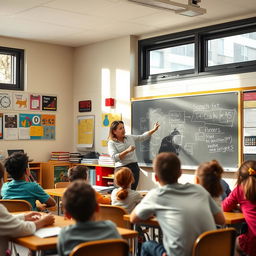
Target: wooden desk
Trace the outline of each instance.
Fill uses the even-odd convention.
[[[58,237],[41,238],[34,235],[23,237],[17,238],[13,238],[12,241],[18,244],[35,251],[41,251],[56,248]],[[121,236],[125,239],[130,239],[137,238],[138,234],[138,232],[133,230],[122,228],[117,228]],[[62,227],[76,223],[72,220],[64,219],[64,217],[62,216],[55,216],[55,223],[51,226],[48,227]]]
[[[236,223],[240,223],[244,221],[245,221],[245,219],[243,213],[229,212],[224,212],[225,221],[226,225],[234,224]],[[157,217],[154,217],[147,220],[141,222],[139,223],[146,226],[150,226],[154,227],[159,226],[159,224],[156,218]],[[124,215],[124,220],[129,221],[130,219],[130,215],[126,214],[128,215]]]
[[[244,222],[245,220],[243,213],[239,212],[224,212],[225,219],[225,223],[228,225],[238,223]]]
[[[60,212],[60,199],[63,195],[66,189],[67,188],[55,188],[53,189],[45,189],[44,191],[51,196],[55,196],[57,198],[56,200],[57,202],[56,201],[57,205],[57,212],[59,216]]]

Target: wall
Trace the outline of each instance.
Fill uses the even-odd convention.
[[[29,157],[37,161],[49,161],[50,151],[71,151],[73,128],[72,130],[73,111],[72,107],[73,103],[72,96],[73,48],[22,40],[4,37],[0,37],[0,42],[1,46],[24,49],[25,51],[25,65],[26,71],[25,92],[42,94],[57,95],[58,107],[57,112],[40,112],[45,114],[47,113],[56,115],[56,140],[51,141],[43,140],[8,141],[4,140],[1,141],[1,148],[5,153],[7,149],[12,149],[23,148],[28,153]],[[22,111],[22,113],[29,113],[28,112]]]
[[[108,136],[108,128],[102,128],[102,113],[113,113],[117,112],[122,114],[122,119],[126,123],[126,127],[128,134],[130,130],[131,111],[130,104],[131,92],[130,79],[130,65],[131,61],[130,48],[130,37],[123,37],[77,48],[76,47],[74,57],[74,86],[73,90],[74,100],[74,128],[73,149],[76,150],[77,141],[77,115],[95,115],[95,141],[94,148],[88,150],[95,150],[100,153],[107,153],[107,147],[103,147],[101,144],[101,140],[106,140]],[[78,113],[78,100],[92,100],[92,111],[88,113]],[[115,107],[105,107],[105,98],[110,98],[110,97],[115,99]],[[85,151],[89,149],[84,149]]]

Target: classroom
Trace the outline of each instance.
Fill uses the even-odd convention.
[[[148,6],[148,1],[122,0],[35,0],[16,1],[12,0],[1,3],[0,12],[0,55],[18,49],[18,53],[24,54],[24,66],[14,76],[22,75],[18,83],[9,84],[3,81],[0,67],[0,157],[7,157],[7,150],[22,148],[35,163],[45,163],[42,168],[46,171],[52,152],[78,152],[85,153],[93,151],[103,154],[108,154],[107,144],[109,125],[104,126],[104,116],[119,117],[124,122],[127,135],[144,132],[143,123],[145,114],[146,129],[151,129],[156,121],[160,121],[160,127],[156,134],[161,134],[161,139],[177,128],[182,131],[182,124],[171,126],[171,130],[164,134],[167,129],[161,110],[156,113],[151,111],[152,106],[158,109],[162,99],[167,103],[177,101],[177,106],[173,115],[173,120],[181,117],[183,109],[183,98],[195,112],[206,109],[214,111],[221,104],[221,108],[226,109],[225,101],[230,98],[236,126],[234,129],[228,129],[226,125],[220,124],[221,133],[226,133],[220,139],[234,142],[231,149],[226,149],[220,153],[220,161],[226,157],[235,161],[228,166],[224,166],[223,178],[233,190],[237,177],[235,172],[244,159],[251,157],[256,160],[256,117],[249,121],[244,111],[244,94],[255,99],[256,85],[256,19],[255,15],[256,7],[254,0],[239,1],[235,0],[187,0],[155,0],[156,6]],[[5,116],[19,115],[21,121],[22,114],[29,116],[40,115],[53,118],[54,126],[53,137],[48,137],[36,126],[29,136],[24,128],[13,130],[11,126],[7,129],[4,122]],[[155,143],[159,148],[161,142],[155,140],[153,135],[150,150],[150,161],[144,160],[143,149],[139,148],[139,160],[141,169],[138,190],[149,190],[158,186],[152,168],[152,159],[159,150],[154,148]],[[80,118],[93,118],[93,132],[91,145],[79,144],[79,122]],[[41,102],[55,100],[54,108],[33,108],[31,104],[25,108],[16,96],[23,93],[32,101],[32,96],[42,95]],[[194,182],[195,164],[190,164],[188,159],[188,166],[184,168],[180,179],[181,183]],[[2,105],[5,95],[13,99],[12,107]],[[163,54],[168,47],[173,49],[173,61]],[[245,146],[245,135],[255,140],[252,147]],[[197,14],[190,16],[181,12],[188,7]],[[228,40],[232,36],[245,34],[244,39]],[[83,110],[78,106],[83,103],[90,104],[89,109]],[[208,134],[215,134],[214,126],[208,126]],[[214,155],[213,159],[200,159],[197,161],[209,161],[215,159],[215,155],[210,153],[206,157]],[[256,104],[247,112],[255,115]],[[169,113],[169,107],[162,108],[164,115]],[[252,125],[248,130],[245,125],[246,121]],[[232,155],[225,155],[228,150],[232,151]],[[233,51],[237,53],[237,61],[233,55]],[[193,143],[186,147],[187,153]],[[200,125],[196,124],[196,128],[201,131]],[[210,99],[202,99],[209,94]],[[158,4],[162,5],[167,8],[159,8]],[[43,188],[49,189],[54,187],[47,186]],[[41,180],[47,175],[42,174]],[[214,140],[208,135],[208,140]]]

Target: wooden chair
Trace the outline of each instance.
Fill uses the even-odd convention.
[[[118,227],[125,228],[130,228],[131,226],[129,222],[124,220],[123,217],[123,215],[128,214],[126,210],[122,207],[119,206],[109,205],[100,204],[100,208],[98,213],[97,214],[97,219],[100,220],[110,220],[114,222]]]
[[[128,256],[129,250],[129,246],[127,242],[125,240],[121,239],[114,239],[110,240],[103,240],[88,242],[83,243],[76,246],[71,252],[69,256],[97,256],[101,255],[122,256]]]
[[[65,188],[71,183],[69,182],[59,182],[55,183],[55,188]]]
[[[9,212],[15,212],[30,211],[32,210],[32,206],[31,205],[28,201],[24,200],[15,200],[1,199],[0,202],[2,204],[6,207]]]
[[[233,256],[235,248],[236,232],[234,228],[227,228],[223,229],[219,229],[205,232],[199,236],[196,240],[194,244],[192,256],[217,256],[215,255],[222,256]]]

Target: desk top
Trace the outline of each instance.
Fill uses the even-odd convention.
[[[232,224],[239,223],[243,222],[245,219],[243,213],[239,212],[224,212],[225,222],[228,225]],[[159,226],[159,224],[156,218],[157,217],[153,217],[149,219],[142,222],[141,223],[141,224],[149,226]],[[128,214],[123,216],[124,220],[129,221],[130,219],[130,215]]]
[[[23,237],[18,238],[14,238],[11,240],[18,244],[35,251],[52,249],[57,247],[56,246],[58,238],[57,236],[53,237],[45,238],[41,238],[34,235]],[[73,220],[66,219],[62,216],[55,216],[55,223],[52,225],[47,227],[63,227],[69,225],[74,224]],[[117,229],[121,236],[125,239],[133,238],[137,237],[138,233],[137,231],[118,227]]]
[[[67,188],[55,188],[51,189],[45,189],[44,191],[48,194],[52,196],[62,197],[66,189]]]

